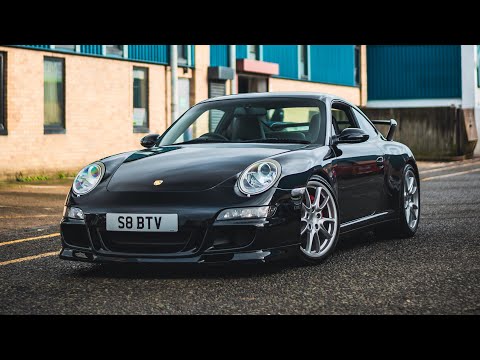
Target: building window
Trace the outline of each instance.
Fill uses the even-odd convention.
[[[261,60],[261,56],[260,51],[261,53],[260,45],[247,45],[247,58],[250,59],[257,60]]]
[[[105,45],[105,55],[109,56],[120,57],[125,57],[125,45]]]
[[[57,50],[62,50],[75,52],[77,49],[77,45],[51,45],[51,48]]]
[[[5,62],[6,54],[0,51],[0,135],[7,135],[6,112],[6,67]]]
[[[304,80],[308,80],[309,78],[309,46],[307,45],[299,45],[299,69],[300,79]]]
[[[45,57],[44,60],[44,130],[45,134],[58,133],[65,133],[65,66],[64,59],[59,58]]]
[[[360,85],[361,77],[361,46],[359,45],[355,45],[354,54],[354,58],[355,64],[354,73],[355,85],[358,86]]]
[[[187,66],[190,64],[189,57],[190,59],[190,54],[189,49],[190,51],[190,46],[188,45],[177,45],[177,59],[178,65],[182,66]]]
[[[148,126],[149,128],[148,119],[148,69],[140,67],[134,67],[133,70],[133,126],[134,132],[148,132]]]

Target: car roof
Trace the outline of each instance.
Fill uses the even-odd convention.
[[[338,96],[326,93],[314,92],[260,92],[256,93],[247,93],[223,96],[207,99],[200,102],[201,103],[220,101],[224,100],[245,99],[272,98],[286,97],[287,98],[297,98],[316,99],[324,101],[329,101],[335,99],[341,100],[347,103],[351,103],[350,102]]]

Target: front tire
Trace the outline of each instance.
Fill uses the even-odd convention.
[[[302,200],[301,229],[301,244],[298,251],[299,257],[304,263],[313,264],[317,264],[325,260],[334,250],[338,241],[339,233],[339,212],[338,203],[334,191],[328,182],[324,179],[320,177],[313,177],[307,184],[305,193]]]

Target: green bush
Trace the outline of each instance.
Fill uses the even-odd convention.
[[[60,172],[57,174],[57,178],[59,179],[74,178],[75,176],[75,174],[66,172]]]
[[[20,172],[21,173],[17,173],[15,177],[17,182],[28,182],[43,181],[50,180],[50,177],[46,175],[42,175],[26,176],[22,176],[24,175]]]

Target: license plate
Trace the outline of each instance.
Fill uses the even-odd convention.
[[[107,231],[120,231],[143,232],[178,232],[178,214],[125,214],[107,213],[106,218],[106,227]]]

